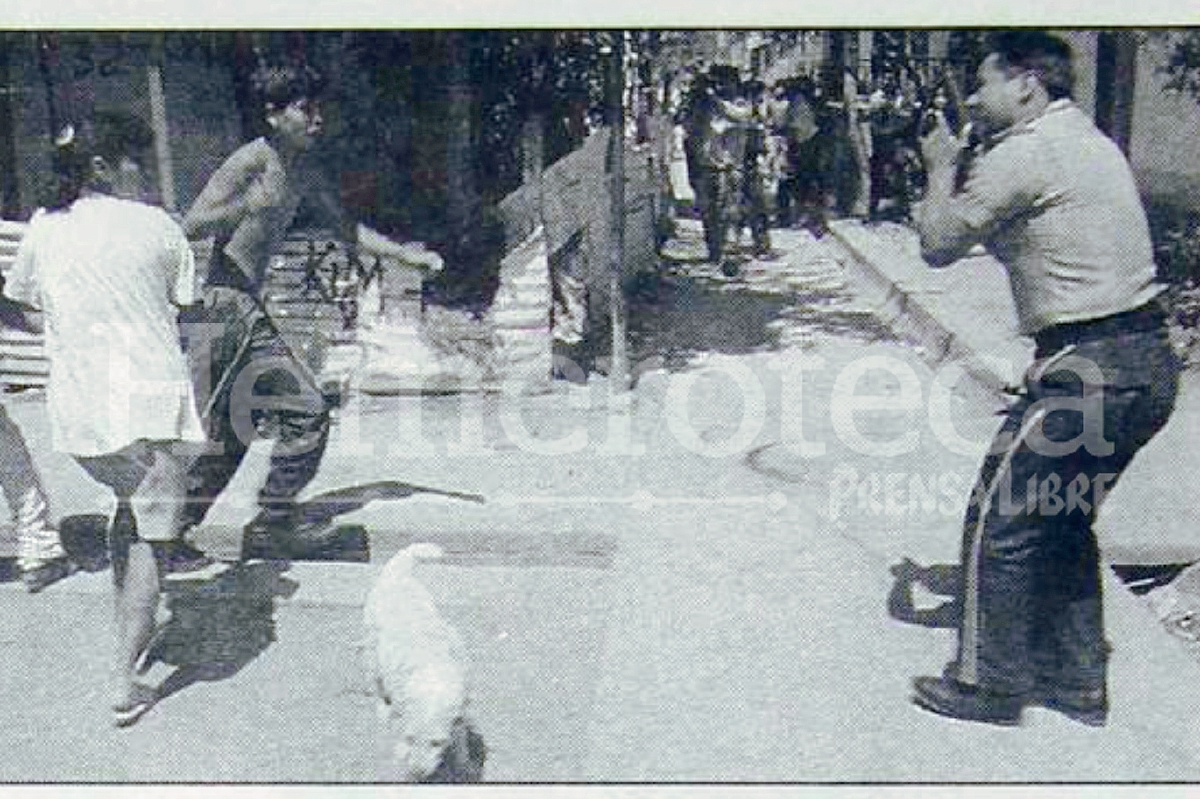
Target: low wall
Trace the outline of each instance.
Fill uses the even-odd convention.
[[[612,222],[611,175],[608,167],[610,134],[607,128],[593,134],[581,148],[554,163],[543,172],[540,195],[536,185],[525,185],[504,199],[499,207],[510,249],[526,241],[539,226],[544,227],[548,259],[553,263],[572,240],[580,242],[580,275],[587,287],[591,317],[596,318],[606,313],[612,255]],[[662,161],[654,144],[625,147],[625,189],[624,274],[629,275],[655,268],[657,263],[656,216],[656,197],[661,188]],[[545,299],[548,314],[551,300],[548,293]]]

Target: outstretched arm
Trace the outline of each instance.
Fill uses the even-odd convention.
[[[339,197],[322,177],[310,176],[307,183],[312,193],[315,207],[326,217],[327,224],[338,230],[347,242],[353,242],[362,252],[383,258],[392,258],[411,265],[424,267],[432,272],[440,271],[443,267],[443,260],[439,254],[426,248],[422,242],[397,242],[364,224],[355,222],[346,215]]]
[[[427,249],[423,242],[410,242],[398,243],[384,236],[368,226],[359,223],[356,227],[357,243],[360,249],[377,256],[394,258],[406,264],[424,267],[432,272],[440,271],[444,266],[443,260],[438,253]]]

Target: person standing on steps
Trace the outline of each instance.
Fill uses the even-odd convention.
[[[1100,503],[1135,455],[1166,422],[1174,407],[1180,365],[1169,344],[1146,218],[1130,169],[1120,150],[1071,99],[1072,67],[1069,45],[1043,31],[1019,30],[995,34],[978,72],[978,87],[966,103],[985,140],[959,190],[955,177],[965,146],[942,122],[920,142],[929,178],[926,197],[915,216],[925,259],[933,266],[949,265],[981,243],[1007,267],[1021,331],[1036,341],[1035,361],[1025,375],[1024,392],[1010,409],[981,470],[964,522],[961,554],[962,588],[957,654],[941,676],[915,679],[913,701],[922,708],[954,718],[1008,725],[1019,723],[1025,705],[1043,705],[1089,725],[1104,725],[1109,708],[1106,680],[1109,647],[1104,634],[1099,553],[1093,525]]]
[[[292,558],[321,546],[329,530],[326,522],[308,526],[294,503],[297,495],[315,476],[330,434],[330,412],[341,398],[316,382],[308,368],[296,359],[263,308],[261,295],[270,259],[277,254],[303,200],[354,250],[439,270],[443,259],[417,242],[397,243],[344,215],[339,196],[313,155],[313,145],[324,127],[319,105],[322,77],[308,66],[261,66],[251,79],[267,133],[234,151],[209,179],[184,218],[183,226],[190,239],[215,237],[202,305],[186,315],[186,328],[200,332],[201,342],[188,347],[198,399],[207,413],[211,450],[197,459],[189,475],[189,500],[183,521],[184,527],[200,524],[209,507],[233,477],[255,435],[274,439],[270,472],[259,494],[260,512],[244,531],[242,557]],[[262,396],[269,396],[269,409],[262,413]],[[214,339],[205,330],[219,330]]]

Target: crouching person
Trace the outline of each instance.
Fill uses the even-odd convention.
[[[138,202],[144,191],[142,165],[153,139],[146,125],[135,117],[98,114],[91,141],[69,126],[57,140],[54,156],[58,195],[32,218],[5,289],[9,298],[43,312],[46,350],[50,364],[47,403],[54,449],[72,455],[93,478],[113,489],[118,504],[108,534],[113,570],[116,624],[114,720],[118,726],[130,725],[154,705],[155,690],[133,682],[135,663],[152,636],[162,576],[213,573],[223,568],[175,536],[183,499],[188,447],[198,450],[205,440],[179,338],[178,309],[193,302],[195,267],[192,251],[181,229],[163,210]]]

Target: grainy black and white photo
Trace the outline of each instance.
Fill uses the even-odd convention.
[[[1200,44],[1200,28],[401,27],[0,29],[0,697],[0,783],[74,785],[768,783],[819,786],[1200,783],[1200,449]]]

